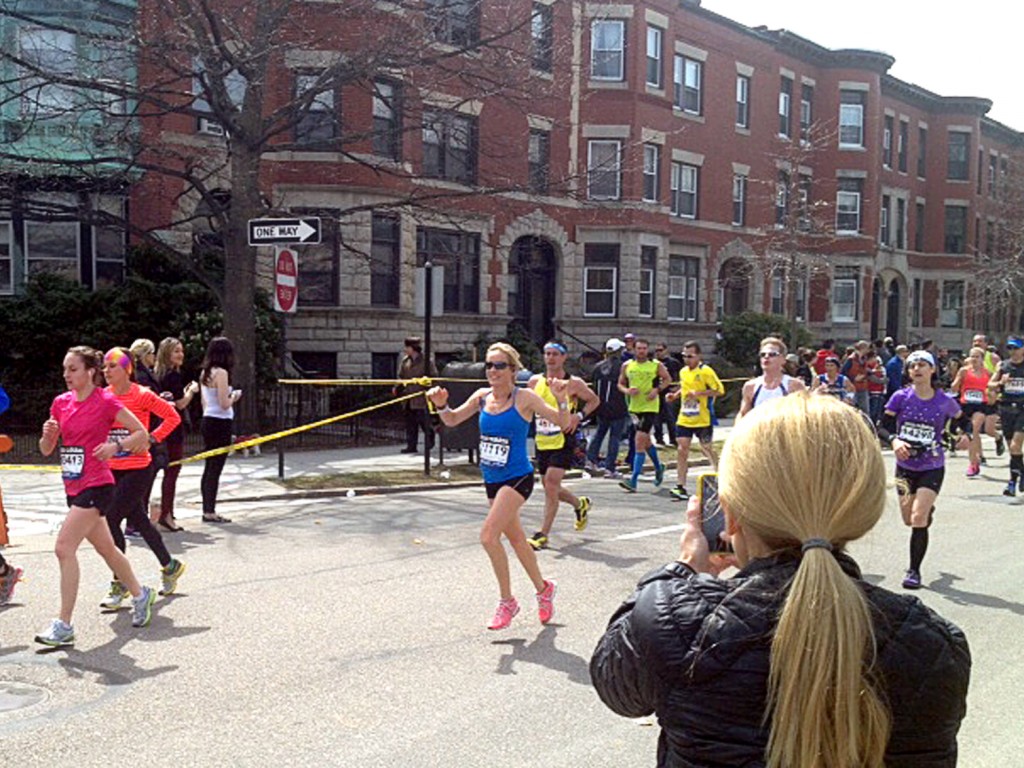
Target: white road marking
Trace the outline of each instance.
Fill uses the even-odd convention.
[[[667,526],[656,528],[643,530],[617,536],[614,540],[630,540],[648,537],[676,531],[681,531],[684,526],[680,523],[675,525]]]

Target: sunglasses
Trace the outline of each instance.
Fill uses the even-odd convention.
[[[488,361],[484,363],[485,370],[492,370],[503,371],[509,368],[510,364],[507,362],[500,362],[502,361],[494,362]]]
[[[695,354],[684,354],[681,356],[685,359],[693,359],[699,357]]]
[[[774,358],[781,356],[781,353],[777,351],[760,351],[759,355],[761,359]]]

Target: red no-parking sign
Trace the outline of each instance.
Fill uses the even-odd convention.
[[[275,283],[274,298],[274,309],[279,312],[292,313],[296,312],[297,306],[298,257],[295,251],[287,247],[275,246],[274,269]]]

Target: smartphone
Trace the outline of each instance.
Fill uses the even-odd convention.
[[[726,525],[724,515],[721,508],[718,492],[718,473],[711,472],[699,475],[697,479],[697,489],[702,529],[708,544],[709,552],[714,553],[733,552],[732,547],[730,543],[722,538]]]

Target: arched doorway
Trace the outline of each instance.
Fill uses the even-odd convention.
[[[899,280],[893,278],[889,284],[887,299],[886,324],[886,335],[898,341],[901,337],[900,317],[901,313],[901,290]]]
[[[510,250],[509,267],[508,308],[514,324],[518,324],[529,338],[539,345],[554,336],[555,297],[558,283],[556,253],[553,245],[547,240],[534,236],[525,236],[517,239]]]
[[[871,316],[869,335],[870,340],[879,338],[880,316],[882,301],[882,283],[880,278],[876,276],[872,282],[872,291]]]
[[[745,311],[749,308],[750,278],[751,267],[744,259],[732,258],[724,262],[720,268],[718,277],[720,294],[719,299],[721,317],[729,317]]]

